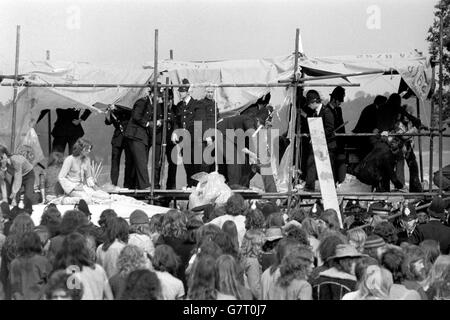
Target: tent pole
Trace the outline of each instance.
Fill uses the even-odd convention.
[[[164,177],[163,172],[165,172],[165,165],[166,161],[164,161],[165,158],[168,162],[168,159],[166,159],[167,137],[166,138],[167,133],[167,129],[168,105],[168,89],[167,87],[164,91],[164,97],[163,124],[162,138],[161,149],[161,153],[159,161],[160,161],[160,168],[161,172],[160,175],[160,179]],[[166,84],[170,83],[169,82],[169,78],[166,78]]]
[[[433,163],[434,143],[434,137],[431,131],[430,132],[430,140],[429,145],[430,143],[429,150],[429,191],[431,192],[433,188]],[[434,100],[433,98],[431,99],[430,122],[433,121],[434,113]],[[433,68],[433,76],[432,80],[434,77],[434,65]]]
[[[287,207],[289,212],[291,210],[292,194],[292,173],[296,174],[297,171],[292,172],[292,164],[294,157],[294,148],[296,145],[296,141],[300,138],[296,137],[295,127],[297,114],[296,113],[296,104],[297,86],[293,86],[293,93],[291,111],[290,135],[292,142],[292,146],[290,150],[288,162],[288,205]],[[300,32],[299,28],[296,29],[295,48],[294,64],[293,77],[293,82],[297,84],[297,74],[296,72],[298,68],[299,43],[299,38]],[[297,169],[297,165],[293,168]]]
[[[422,144],[422,140],[421,136],[418,136],[418,143],[419,155],[419,159],[420,177],[422,183],[423,181],[423,163]],[[417,116],[417,117],[420,121],[420,101],[418,97],[416,97]],[[421,133],[421,129],[419,128],[418,132],[419,134]],[[411,151],[414,152],[414,150]]]
[[[52,151],[52,145],[51,128],[51,108],[48,113],[48,124],[47,122],[48,130],[48,154],[50,155]],[[46,60],[49,61],[50,59],[50,52],[48,49],[46,52]]]
[[[169,56],[171,61],[172,59],[173,61],[173,49],[170,49]]]
[[[16,25],[16,45],[15,66],[15,70],[13,88],[14,86],[13,93],[13,101],[12,108],[13,106],[12,115],[12,124],[11,145],[10,152],[13,153],[15,148],[16,125],[17,105],[17,101],[16,103],[17,98],[18,88],[17,90],[18,80],[17,82],[19,63],[20,40],[20,25]]]
[[[155,182],[156,147],[156,131],[157,115],[158,93],[158,29],[155,29],[154,50],[154,82],[153,87],[154,85],[153,92],[153,124],[152,133],[153,131],[152,140],[152,152],[151,165],[152,163],[151,170],[151,204],[154,204],[154,197],[153,199],[154,194]]]
[[[443,92],[443,18],[444,10],[442,7],[440,17],[440,24],[439,47],[439,57],[440,62],[439,67],[439,195],[443,196],[442,195],[443,191],[442,187],[443,171],[442,173],[443,147],[443,137],[442,126]]]

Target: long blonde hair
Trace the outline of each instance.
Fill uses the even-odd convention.
[[[450,256],[448,255],[440,255],[433,264],[427,277],[424,281],[423,284],[424,289],[426,290],[431,287],[439,285],[439,284],[445,277],[446,271],[447,273],[450,268]]]
[[[378,299],[385,300],[389,299],[389,292],[391,287],[393,283],[393,279],[392,275],[388,270],[377,265],[369,265],[367,268],[362,280],[359,285],[360,297],[361,300],[367,300]]]

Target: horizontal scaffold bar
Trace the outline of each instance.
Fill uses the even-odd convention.
[[[348,87],[359,87],[361,84],[353,83],[331,84],[314,84],[292,83],[253,83],[233,84],[229,83],[219,84],[207,83],[209,84],[192,84],[188,85],[182,84],[162,84],[157,86],[161,88],[193,87],[191,88],[200,87],[229,87],[233,88],[250,87],[291,87],[295,86],[302,87],[333,87],[337,86]],[[47,83],[43,84],[39,83],[25,83],[27,82],[19,84],[9,83],[1,83],[0,86],[15,87],[39,87],[62,88],[140,88],[153,87],[153,83],[145,84],[102,84],[82,83],[78,84],[60,83]]]

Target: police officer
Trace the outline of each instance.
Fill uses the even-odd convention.
[[[145,189],[150,188],[148,168],[149,143],[150,139],[149,131],[152,130],[152,100],[148,91],[147,95],[141,98],[136,101],[131,112],[131,117],[126,128],[124,135],[126,138],[126,143],[132,158],[132,169],[130,189]]]
[[[198,139],[202,145],[202,155],[207,145],[211,145],[213,141],[214,132],[216,121],[219,121],[219,111],[217,107],[214,99],[214,95],[215,91],[213,87],[206,87],[206,94],[204,99],[200,100],[197,106],[194,111],[194,121],[198,121],[201,122],[201,129],[198,125],[194,127],[195,132],[194,135],[197,143]],[[213,172],[215,167],[213,163],[208,164],[202,156],[202,162],[199,167],[196,164],[196,172],[204,172],[208,173]]]
[[[115,129],[111,141],[112,148],[111,153],[111,167],[110,176],[112,184],[116,186],[118,185],[118,181],[120,168],[120,161],[122,153],[125,152],[125,163],[124,186],[126,188],[133,188],[131,179],[132,159],[129,148],[126,147],[126,141],[124,134],[131,116],[131,110],[122,106],[111,105],[106,111],[105,120],[105,125],[113,125]]]
[[[196,173],[196,166],[194,162],[194,110],[199,102],[190,96],[189,87],[185,86],[183,87],[179,87],[178,92],[179,90],[181,101],[176,106],[174,111],[176,118],[175,125],[175,129],[184,129],[186,134],[190,135],[190,138],[183,142],[183,164],[186,172],[187,182],[187,186],[191,187],[196,185],[197,181],[192,179],[192,175]],[[171,137],[172,143],[178,143],[182,141],[182,137],[179,137],[175,131]],[[182,79],[182,85],[188,85],[190,82],[186,79]],[[188,152],[189,156],[185,155],[184,152]]]

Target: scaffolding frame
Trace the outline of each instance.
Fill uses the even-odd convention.
[[[312,81],[350,77],[389,72],[393,73],[394,69],[347,74],[331,75],[316,77],[305,77],[303,72],[299,76],[297,72],[299,64],[299,43],[300,29],[296,28],[294,66],[292,80],[286,80],[275,83],[249,83],[191,84],[187,85],[179,84],[158,84],[158,29],[155,29],[154,42],[154,61],[153,84],[140,85],[136,84],[95,84],[91,83],[69,84],[52,83],[48,84],[36,84],[25,82],[19,86],[24,87],[77,88],[146,88],[153,87],[154,91],[153,102],[153,123],[156,124],[158,88],[197,87],[250,87],[293,87],[293,94],[290,115],[288,136],[292,138],[289,159],[289,168],[288,193],[279,193],[280,198],[287,196],[288,200],[288,208],[290,208],[292,195],[301,195],[300,191],[292,192],[292,181],[294,176],[298,171],[300,160],[299,154],[301,145],[300,137],[307,134],[295,133],[296,123],[298,123],[298,132],[301,132],[300,122],[297,116],[297,91],[299,87],[354,87],[360,85],[353,83],[331,84],[323,84],[305,83]],[[419,136],[419,150],[420,172],[421,181],[423,181],[423,171],[421,137],[427,135],[430,139],[429,184],[429,194],[433,194],[432,189],[433,151],[434,149],[433,138],[439,136],[439,189],[438,194],[442,196],[442,173],[443,137],[450,137],[450,134],[443,134],[442,121],[443,97],[443,73],[442,69],[443,49],[443,18],[441,12],[440,19],[439,63],[439,128],[430,128],[429,133],[405,134],[389,134],[393,136],[397,135],[404,136]],[[20,32],[20,25],[17,25],[16,36],[15,71],[13,76],[3,76],[4,78],[13,79],[13,83],[1,83],[0,86],[13,86],[11,150],[13,153],[15,146],[15,140],[17,105],[16,101],[19,82],[24,77],[19,72]],[[153,204],[154,198],[156,152],[152,151],[150,200]],[[376,134],[336,134],[336,136],[372,136]],[[152,149],[156,144],[156,125],[153,126]],[[432,68],[432,91],[435,86],[435,67],[433,63]],[[417,113],[420,118],[420,103],[417,97]],[[433,115],[434,102],[432,98],[431,103],[431,115]],[[167,102],[165,104],[163,113],[167,114]],[[298,156],[294,159],[294,150],[297,150]],[[170,58],[173,59],[173,51],[170,49]],[[47,59],[50,54],[47,50]],[[407,196],[408,192],[401,195]]]

